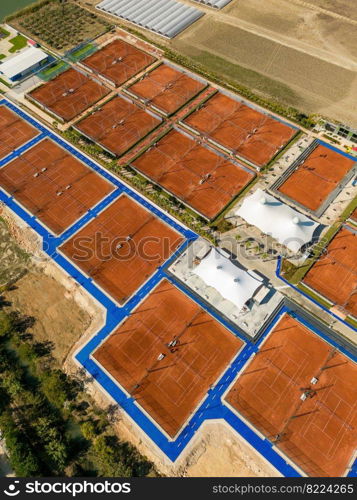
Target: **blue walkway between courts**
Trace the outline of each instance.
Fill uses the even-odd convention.
[[[182,226],[109,173],[28,115],[6,100],[1,100],[0,104],[4,104],[17,113],[40,131],[33,145],[44,137],[49,137],[112,183],[115,187],[114,191],[93,208],[61,235],[57,237],[52,234],[34,217],[25,210],[10,196],[0,190],[0,200],[4,202],[42,238],[44,252],[48,255],[102,305],[106,310],[106,323],[75,356],[77,360],[115,401],[124,409],[132,420],[144,431],[154,444],[173,461],[177,459],[205,420],[218,419],[224,420],[284,476],[292,477],[301,475],[273,449],[271,442],[257,434],[222,401],[224,394],[252,355],[258,351],[260,345],[284,313],[293,313],[284,306],[276,314],[256,344],[246,338],[222,317],[186,288],[172,276],[167,274],[167,267],[197,236],[194,232]],[[244,342],[243,346],[237,356],[227,368],[215,385],[211,387],[203,401],[190,417],[187,423],[174,440],[170,440],[135,402],[133,398],[127,395],[91,358],[92,353],[153,289],[163,279],[167,279],[181,290]],[[183,235],[185,240],[177,250],[130,299],[124,306],[119,307],[117,303],[96,286],[92,279],[82,273],[58,251],[58,247],[122,194],[127,194]],[[332,340],[301,318],[297,318],[311,329],[333,344]],[[31,147],[30,142],[14,152],[15,156]],[[357,464],[351,470],[350,475],[356,475]]]
[[[34,146],[46,137],[46,135],[47,134],[41,133],[17,149],[13,151],[2,159],[0,161],[0,167],[4,166],[7,163],[18,158],[19,156],[27,150]]]

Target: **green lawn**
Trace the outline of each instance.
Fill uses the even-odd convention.
[[[69,58],[72,62],[76,62],[81,60],[95,52],[97,50],[96,46],[90,43],[79,49],[74,51],[68,56]]]
[[[305,286],[301,283],[298,286],[298,288],[323,306],[327,309],[329,309],[333,306],[332,305],[329,301],[326,300],[318,294],[313,292],[311,289]]]
[[[6,55],[2,54],[0,54],[0,60],[4,59],[5,57],[6,59]]]
[[[22,48],[26,47],[27,43],[27,39],[23,36],[22,35],[18,35],[8,41],[14,46],[8,51],[12,53],[13,53],[17,51],[22,49]]]
[[[10,88],[13,86],[4,80],[5,79],[0,78],[0,83],[1,83],[9,88]]]
[[[2,40],[8,37],[9,35],[10,37],[10,32],[1,27],[0,28],[0,40]]]
[[[38,73],[38,77],[45,81],[49,81],[50,80],[67,69],[69,68],[69,64],[61,60],[60,60],[56,63],[54,63],[49,67],[45,69]]]

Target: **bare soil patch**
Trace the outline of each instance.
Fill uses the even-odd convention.
[[[171,42],[172,47],[216,73],[221,74],[269,97],[274,98],[286,105],[292,105],[308,113],[317,113],[341,120],[352,125],[356,124],[356,107],[355,93],[357,89],[357,29],[350,15],[350,9],[346,8],[344,18],[337,14],[336,10],[342,11],[344,6],[351,3],[341,0],[339,7],[331,11],[310,7],[307,2],[279,0],[250,0],[243,2],[233,2],[221,11],[209,13]]]
[[[53,346],[52,356],[61,364],[62,364],[73,345],[82,335],[90,325],[90,316],[76,304],[68,291],[52,277],[44,274],[38,269],[34,268],[20,279],[12,289],[4,294],[4,299],[12,304],[5,309],[19,311],[22,315],[33,317],[35,321],[33,325],[29,330],[36,342],[51,342]]]

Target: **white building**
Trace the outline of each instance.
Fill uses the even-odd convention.
[[[219,250],[212,248],[210,251],[192,271],[196,275],[200,277],[207,285],[212,287],[218,291],[222,297],[230,301],[240,310],[252,298],[255,293],[262,285],[262,281],[258,279],[236,265],[226,257],[221,254]]]
[[[35,47],[29,47],[29,48],[8,59],[0,65],[0,74],[4,75],[9,80],[14,82],[20,80],[42,66],[50,59],[49,55],[40,49]]]
[[[223,249],[212,247],[204,238],[198,238],[182,253],[170,267],[169,271],[187,287],[189,288],[205,302],[207,306],[218,311],[242,332],[252,338],[259,334],[267,323],[272,314],[280,308],[283,299],[282,295],[273,288],[267,279],[251,270],[244,269],[236,260],[232,261],[229,254]]]
[[[315,232],[320,225],[306,216],[267,193],[258,188],[251,196],[245,198],[240,208],[235,211],[235,215],[241,217],[248,223],[257,227],[264,233],[271,236],[294,253],[298,252],[302,246],[310,242],[313,238]]]

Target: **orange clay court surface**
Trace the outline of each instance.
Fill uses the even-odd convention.
[[[199,81],[192,77],[165,64],[162,64],[128,88],[130,92],[137,97],[145,100],[147,105],[151,105],[168,115],[172,114],[194,97],[206,87],[206,84]]]
[[[166,432],[172,438],[176,435],[201,401],[211,386],[220,376],[241,348],[243,343],[189,298],[164,279],[131,315],[93,354],[94,359],[109,373]],[[177,344],[170,348],[167,344],[176,339]],[[158,360],[159,354],[164,354],[163,359]]]
[[[348,313],[357,316],[357,234],[351,229],[342,228],[333,239],[327,247],[327,253],[323,253],[319,260],[310,269],[305,276],[303,282],[334,303],[341,307]]]
[[[122,304],[131,296],[176,249],[184,238],[159,219],[143,208],[127,196],[123,195],[92,221],[61,246],[60,250],[88,275],[118,302]],[[85,246],[86,251],[80,249],[78,245]],[[126,237],[130,237],[130,241],[126,241]]]
[[[3,105],[0,105],[0,159],[1,159],[32,139],[40,133],[37,130],[16,114]]]
[[[185,124],[217,143],[259,167],[263,166],[268,163],[287,142],[297,133],[293,128],[242,103],[221,93],[217,93],[184,120]]]
[[[253,178],[255,174],[248,169],[233,163],[209,149],[198,144],[197,141],[173,129],[159,141],[155,146],[150,148],[140,157],[132,163],[133,167],[165,188],[208,219],[213,219]]]
[[[90,78],[73,69],[69,69],[46,83],[41,85],[29,93],[27,96],[60,118],[68,122],[103,98],[110,92],[108,88],[94,81]]]
[[[355,383],[357,372],[356,364],[289,315],[284,315],[262,345],[260,350],[239,377],[226,397],[227,402],[264,434],[309,476],[343,476],[357,447],[357,387]],[[314,391],[304,402],[299,397],[309,388]],[[314,376],[319,381],[314,385],[310,382]]]
[[[116,39],[85,59],[80,62],[109,81],[114,85],[118,86],[127,81],[153,63],[156,59],[152,56],[127,43],[120,39]]]
[[[158,126],[162,121],[148,112],[147,112],[128,100],[119,96],[114,98],[104,105],[100,109],[76,124],[76,128],[92,140],[98,143],[114,154],[120,156]]]
[[[279,187],[279,191],[305,207],[313,211],[317,210],[353,167],[356,162],[332,150],[319,144],[312,152],[296,169],[283,184]]]
[[[57,234],[61,233],[114,189],[114,186],[49,139],[45,139],[0,169],[0,186],[4,189],[51,230]]]

